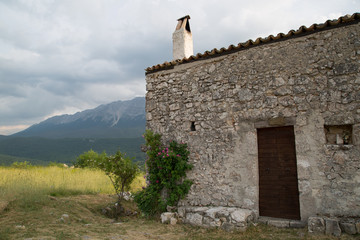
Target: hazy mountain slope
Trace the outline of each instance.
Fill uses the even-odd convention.
[[[33,137],[58,138],[127,138],[140,137],[145,130],[145,97],[139,97],[128,101],[119,101],[97,107],[97,108],[87,110],[71,115],[66,115],[56,116],[34,125],[25,130],[12,135],[18,137]]]
[[[141,152],[140,146],[145,143],[144,139],[142,137],[136,138],[120,138],[97,139],[77,138],[55,139],[51,139],[35,137],[9,137],[1,141],[0,142],[0,165],[8,165],[10,155],[11,156],[21,158],[38,165],[38,162],[55,162],[70,163],[74,162],[79,155],[86,151],[93,150],[100,153],[104,151],[109,155],[113,154],[118,150],[126,154],[138,162],[143,163],[145,159],[145,153]],[[6,157],[1,158],[1,154],[8,156]]]
[[[34,165],[46,165],[50,163],[48,162],[42,161],[40,160],[27,158],[11,156],[9,155],[0,154],[0,166],[8,166],[14,163],[15,162],[22,162],[26,161],[29,162]]]

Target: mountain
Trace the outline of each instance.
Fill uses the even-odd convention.
[[[105,105],[101,105],[93,109],[86,110],[72,115],[67,115],[56,116],[34,125],[20,132],[11,135],[11,137],[30,137],[57,138],[134,138],[139,137],[144,133],[146,120],[145,117],[145,97],[139,97],[126,101],[117,101]]]

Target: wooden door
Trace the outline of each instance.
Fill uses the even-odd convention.
[[[291,219],[300,219],[299,197],[295,145],[295,139],[293,126],[266,128],[257,130],[258,138],[259,179],[259,204],[260,216],[264,216]]]

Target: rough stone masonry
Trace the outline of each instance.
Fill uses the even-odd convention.
[[[222,207],[252,210],[256,218],[260,216],[259,207],[259,174],[257,129],[273,127],[294,126],[297,172],[301,221],[306,222],[310,216],[322,216],[345,219],[350,217],[355,225],[360,216],[360,28],[359,21],[355,19],[350,23],[340,23],[335,26],[316,31],[312,30],[296,37],[290,37],[264,44],[260,44],[237,51],[225,51],[212,57],[208,54],[186,61],[160,66],[156,71],[148,70],[146,74],[147,89],[146,106],[147,128],[162,134],[165,141],[173,140],[188,143],[191,154],[190,160],[194,167],[187,175],[194,183],[187,197],[178,204],[181,211],[188,209],[189,218],[200,218],[194,210],[198,207],[207,207],[201,215],[202,226],[205,212],[211,208]]]

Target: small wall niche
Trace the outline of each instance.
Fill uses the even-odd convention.
[[[196,122],[192,121],[190,127],[191,132],[192,131],[196,131],[195,123]]]
[[[325,125],[324,127],[326,139],[326,144],[337,145],[348,145],[352,144],[352,125]]]

